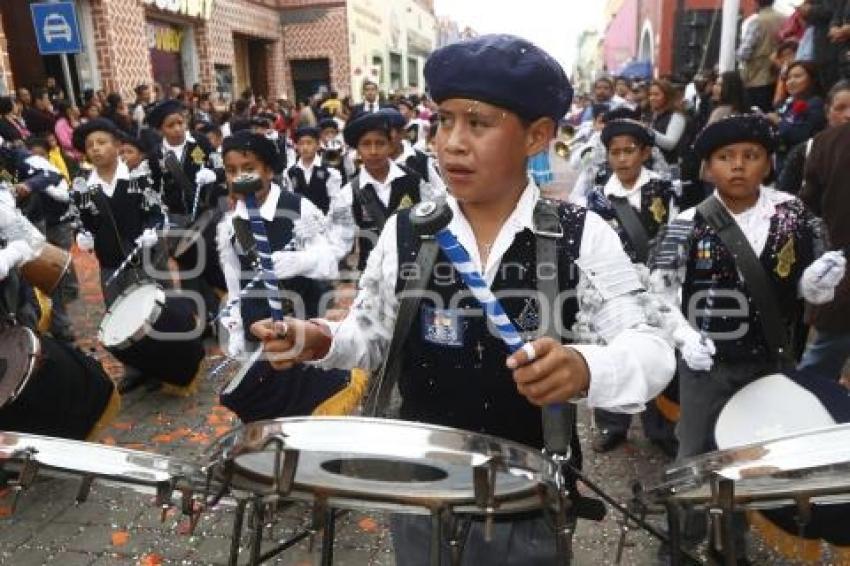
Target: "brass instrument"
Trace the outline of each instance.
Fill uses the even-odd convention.
[[[581,139],[576,139],[575,134],[576,134],[575,129],[571,124],[565,124],[561,126],[560,125],[558,138],[555,142],[554,149],[555,153],[564,160],[570,160],[573,149],[573,147],[582,141]]]

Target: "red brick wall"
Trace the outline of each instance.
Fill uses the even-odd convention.
[[[0,19],[0,81],[4,86],[5,92],[9,93],[13,90],[14,86],[11,73],[11,66],[8,54],[8,48],[2,21]]]
[[[330,60],[330,76],[332,88],[338,91],[342,98],[350,93],[350,61],[348,43],[348,30],[346,9],[344,5],[310,9],[320,10],[318,16],[307,23],[287,24],[283,26],[284,47],[286,58],[283,71],[284,73],[286,89],[290,99],[294,98],[294,90],[289,62],[293,60],[306,59],[326,58]],[[314,5],[321,3],[307,0],[289,0],[286,4]]]
[[[284,89],[284,43],[281,39],[280,11],[242,0],[217,0],[211,20],[203,28],[203,35],[207,37],[202,41],[202,34],[198,34],[199,42],[204,46],[199,52],[201,81],[209,88],[214,87],[214,64],[232,66],[234,62],[233,34],[236,33],[254,38],[269,40],[267,68],[270,95],[277,97]]]
[[[133,99],[132,89],[138,84],[152,82],[152,74],[148,50],[144,7],[136,0],[91,0],[95,44],[102,87],[108,91],[119,91],[129,100]]]

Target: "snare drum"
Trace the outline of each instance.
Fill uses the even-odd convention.
[[[187,299],[166,295],[162,288],[152,283],[143,283],[129,286],[112,304],[106,312],[98,330],[98,339],[106,349],[122,362],[141,371],[144,375],[181,388],[190,388],[199,374],[200,365],[205,353],[195,319],[193,303]]]
[[[0,361],[2,365],[2,377],[0,381],[0,429],[79,439],[90,437],[114,418],[120,407],[120,398],[114,385],[98,362],[71,345],[46,337],[39,338],[28,327],[14,326],[0,330]]]
[[[556,483],[556,467],[541,451],[490,436],[435,425],[373,418],[339,417],[297,417],[251,423],[237,428],[217,440],[208,451],[213,476],[235,488],[261,495],[275,495],[275,463],[296,456],[297,464],[291,491],[283,495],[293,499],[308,500],[321,499],[334,508],[375,508],[407,513],[427,513],[436,509],[448,509],[462,514],[513,513],[540,510],[547,504],[546,487]],[[282,450],[289,452],[288,458],[282,455]]]
[[[44,471],[51,475],[92,476],[124,484],[141,487],[153,487],[178,484],[182,480],[190,485],[198,485],[201,478],[199,468],[186,461],[146,452],[92,443],[28,434],[0,431],[0,462],[20,465],[29,460],[37,462]]]
[[[70,268],[72,257],[68,252],[54,245],[45,242],[34,259],[22,265],[21,270],[24,279],[47,295],[50,295]]]

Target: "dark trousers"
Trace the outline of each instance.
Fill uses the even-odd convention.
[[[462,564],[470,566],[553,566],[559,563],[556,553],[554,527],[543,516],[539,518],[498,522],[494,523],[490,542],[485,540],[484,522],[473,520],[464,544]],[[397,566],[428,566],[430,556],[431,518],[418,515],[396,515],[391,516],[390,527]],[[441,564],[450,565],[450,549],[445,537],[442,543]]]
[[[666,440],[674,437],[674,425],[662,415],[653,401],[647,404],[645,411],[640,413],[645,436],[650,440]],[[633,415],[629,414],[609,412],[603,409],[594,409],[594,418],[596,427],[600,430],[605,430],[611,433],[617,433],[626,434],[630,426]]]

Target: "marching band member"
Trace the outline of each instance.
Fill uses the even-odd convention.
[[[331,199],[342,187],[342,177],[337,169],[326,165],[319,160],[317,156],[320,134],[317,128],[304,127],[296,129],[295,136],[299,159],[286,170],[285,176],[288,180],[289,186],[293,191],[309,199],[324,214],[328,213]]]
[[[626,252],[637,267],[643,283],[648,284],[647,260],[649,251],[661,228],[667,224],[675,208],[675,193],[671,182],[663,179],[643,165],[650,159],[653,140],[652,132],[639,122],[629,119],[616,119],[607,122],[599,137],[607,150],[608,164],[613,173],[605,185],[594,189],[587,198],[587,208],[598,214],[616,230]],[[596,429],[592,447],[598,452],[607,452],[626,440],[632,415],[596,409],[594,413]],[[675,456],[676,450],[671,424],[658,411],[655,404],[651,403],[642,415],[644,434],[671,456]]]
[[[527,159],[549,146],[557,122],[570,107],[571,86],[559,63],[536,46],[511,35],[487,35],[436,50],[425,65],[425,77],[439,109],[438,154],[449,188],[446,204],[454,215],[448,228],[470,252],[474,265],[492,289],[512,294],[504,303],[508,316],[524,332],[540,334],[541,319],[535,299],[538,269],[534,249],[538,238],[552,238],[557,245],[557,267],[542,266],[548,272],[558,271],[561,291],[577,290],[577,300],[567,302],[560,321],[568,329],[582,316],[605,337],[605,345],[563,345],[550,337],[534,340],[529,348],[509,357],[507,347],[487,329],[487,322],[442,251],[404,344],[399,385],[402,418],[487,433],[538,447],[544,443],[540,407],[586,395],[591,405],[637,412],[670,381],[674,368],[673,350],[660,330],[650,326],[639,300],[643,288],[614,231],[596,215],[572,204],[542,202],[539,189],[527,176]],[[309,360],[322,368],[377,368],[382,364],[395,326],[400,299],[396,294],[421,241],[412,234],[410,214],[400,211],[388,219],[364,271],[353,307],[343,322],[287,320],[284,326],[265,319],[251,327],[278,368]],[[553,532],[541,514],[496,521],[490,542],[486,544],[482,522],[474,521],[464,547],[465,564],[549,564],[556,558]],[[430,520],[412,517],[393,517],[393,537],[398,564],[426,564]],[[386,125],[377,130],[355,123],[346,134],[368,132],[359,138],[361,154],[369,161],[371,147],[386,144]],[[550,217],[561,229],[538,231],[534,211],[537,206],[556,211]],[[303,348],[292,349],[296,336]],[[578,455],[577,437],[572,450]]]
[[[42,314],[32,288],[17,269],[37,256],[35,250],[44,243],[44,237],[21,215],[10,192],[0,189],[0,315],[4,319],[3,338],[10,341],[2,344],[4,359],[2,377],[7,387],[0,399],[0,430],[15,431],[83,440],[95,436],[99,430],[113,420],[120,408],[120,397],[115,386],[98,362],[84,353],[71,342],[38,334],[38,321]],[[24,360],[36,352],[27,350],[31,340],[21,340],[19,333],[22,328],[35,335],[41,355],[39,363],[27,370],[33,375],[18,374],[21,367],[30,367],[13,363],[15,355]],[[9,399],[8,394],[26,380],[14,399]]]
[[[356,173],[356,168],[353,162],[351,152],[346,149],[344,141],[339,131],[339,126],[336,120],[332,118],[327,118],[320,121],[319,126],[320,133],[319,152],[323,166],[334,168],[340,173],[343,183]]]
[[[736,391],[762,376],[793,367],[795,358],[790,337],[802,314],[800,294],[812,303],[826,303],[846,270],[843,256],[832,251],[821,257],[820,224],[798,198],[762,185],[771,170],[771,157],[777,146],[777,136],[771,124],[761,115],[739,115],[710,124],[697,137],[693,149],[702,160],[706,178],[716,186],[715,194],[696,207],[683,211],[669,227],[651,261],[653,287],[675,305],[681,292],[682,315],[673,334],[682,355],[679,367],[681,417],[677,427],[680,459],[715,450],[714,427],[721,409]],[[697,542],[706,536],[703,523],[684,535],[689,542]]]
[[[108,284],[117,270],[137,246],[153,250],[158,243],[157,228],[162,226],[164,218],[158,195],[155,191],[152,178],[141,171],[142,165],[137,165],[134,176],[120,157],[123,136],[109,119],[94,119],[80,126],[74,131],[73,142],[76,149],[85,155],[94,167],[87,180],[84,194],[75,194],[84,230],[77,234],[77,245],[83,251],[94,251],[100,267],[100,280],[105,304],[108,308],[128,286],[139,281],[140,276],[151,277],[155,268],[161,271],[165,266],[149,265],[133,266],[118,275],[112,283]],[[141,385],[146,378],[129,366],[119,387],[122,393]],[[156,258],[156,251],[142,254],[141,258]]]
[[[391,129],[391,141],[392,147],[390,157],[400,166],[412,170],[431,186],[431,191],[435,193],[443,193],[447,189],[437,169],[436,160],[427,154],[415,148],[407,138],[404,129],[405,120],[399,111],[394,108],[386,108],[378,112],[387,116]]]
[[[427,143],[430,125],[428,121],[421,119],[418,114],[417,105],[414,100],[402,97],[397,102],[398,109],[405,120],[404,130],[406,135],[406,138],[415,150],[423,153],[427,153]]]
[[[289,139],[281,136],[274,126],[277,117],[274,113],[264,112],[254,116],[251,120],[251,130],[268,138],[274,143],[280,157],[277,167],[281,170],[275,172],[280,176],[290,164],[294,164],[297,158],[295,149]]]
[[[413,172],[403,169],[390,158],[392,138],[388,115],[381,112],[363,114],[347,124],[344,133],[347,145],[356,149],[363,162],[363,168],[332,199],[329,213],[337,260],[341,261],[351,251],[356,235],[359,248],[358,271],[365,268],[367,258],[385,222],[396,210],[407,208],[423,200],[433,200],[441,197],[443,193],[437,191]]]
[[[225,194],[223,187],[224,173],[213,149],[205,137],[199,136],[195,137],[186,130],[185,107],[177,100],[166,100],[157,104],[148,114],[148,124],[162,135],[162,141],[152,152],[150,162],[154,184],[161,197],[162,203],[166,208],[170,225],[184,230],[189,229],[193,221],[193,214],[197,219],[204,211],[218,206],[219,197]],[[198,313],[203,319],[212,320],[218,308],[218,301],[211,283],[204,275],[209,271],[204,265],[204,272],[200,276],[187,277],[183,268],[179,271],[181,287],[198,293],[203,299],[207,313]]]

